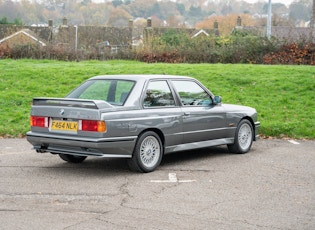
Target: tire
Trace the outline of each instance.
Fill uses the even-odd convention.
[[[250,150],[253,140],[254,135],[253,131],[253,127],[250,121],[246,119],[242,120],[241,121],[236,130],[234,142],[234,144],[228,145],[228,148],[231,153],[243,154],[248,152]]]
[[[77,156],[65,154],[59,154],[59,157],[63,160],[70,163],[81,163],[88,157],[84,156]]]
[[[155,132],[149,131],[148,131],[139,136],[133,154],[132,158],[128,161],[129,168],[133,171],[143,172],[146,173],[154,171],[160,164],[163,156],[163,148],[162,143],[160,138]]]

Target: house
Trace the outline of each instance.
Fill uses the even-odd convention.
[[[164,27],[152,27],[152,23],[151,18],[147,18],[147,26],[144,30],[144,42],[147,44],[151,42],[152,38],[156,37],[160,37],[165,34],[170,32],[178,34],[184,34],[188,36],[186,37],[194,38],[202,36],[207,37],[211,35],[216,37],[219,36],[218,24],[216,22],[213,29],[202,29],[190,28],[180,27],[176,28]]]
[[[54,30],[54,35],[53,44],[62,44],[64,48],[76,49],[83,50],[94,50],[103,53],[110,51],[113,53],[117,53],[119,51],[130,48],[132,44],[132,35],[133,23],[130,19],[128,27],[117,27],[95,26],[67,25],[67,19],[63,19],[63,24]]]
[[[278,39],[279,41],[292,43],[290,42],[306,42],[306,43],[310,42],[315,43],[315,30],[314,28],[306,27],[299,27],[277,26],[272,26],[271,29],[271,37]],[[232,33],[243,32],[263,37],[266,36],[267,27],[263,26],[243,26],[242,27],[240,18],[238,18],[237,25],[237,26],[233,28]]]
[[[132,38],[132,47],[136,47],[134,48],[139,47],[143,47],[143,36],[141,35],[137,36],[136,36]]]
[[[111,44],[112,49],[115,53],[119,50],[130,48],[132,45],[132,37],[133,23],[130,19],[128,27],[115,27],[68,25],[65,17],[61,26],[53,26],[52,20],[49,20],[48,26],[34,26],[24,27],[9,25],[0,25],[0,43],[4,44],[9,44],[11,47],[17,44],[30,43],[37,43],[42,46],[45,46],[49,44],[56,45],[65,49],[79,49],[83,50],[94,49],[98,49],[100,43],[107,41]]]
[[[41,46],[46,46],[46,42],[36,36],[31,30],[27,29],[23,29],[10,35],[0,40],[0,44],[8,47],[11,48],[16,45],[19,44],[17,45],[35,44]]]

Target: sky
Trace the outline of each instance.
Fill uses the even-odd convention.
[[[271,0],[272,3],[282,3],[286,5],[288,5],[292,3],[294,1],[292,0]],[[246,1],[250,3],[254,3],[259,1],[263,1],[268,2],[268,0],[243,0]]]
[[[288,6],[290,4],[295,0],[271,0],[273,4],[274,3],[282,3]],[[243,0],[248,2],[250,3],[254,3],[260,1],[267,2],[270,0]],[[93,2],[104,2],[104,0],[93,0]]]

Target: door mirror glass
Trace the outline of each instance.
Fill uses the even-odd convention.
[[[219,104],[223,101],[222,100],[221,96],[215,96],[214,99],[214,104]]]

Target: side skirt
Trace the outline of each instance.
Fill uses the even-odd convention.
[[[165,147],[165,154],[171,153],[173,152],[189,150],[196,149],[204,148],[214,146],[222,145],[233,144],[234,142],[234,138],[221,138],[223,139],[218,139],[206,141],[190,143],[183,144],[172,146]]]

